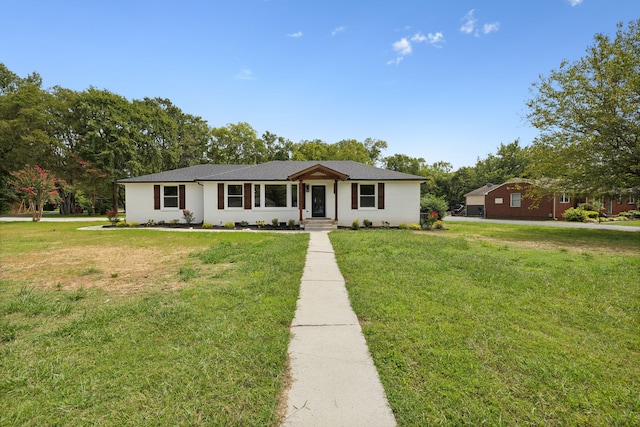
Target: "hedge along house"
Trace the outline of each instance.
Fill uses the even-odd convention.
[[[568,194],[550,195],[535,201],[527,197],[527,192],[533,184],[526,181],[512,181],[497,185],[488,184],[473,191],[465,194],[466,202],[466,216],[478,216],[490,219],[531,219],[535,220],[558,219],[563,219],[562,215],[567,209],[576,207],[585,202],[598,199],[592,198],[579,198],[573,197]],[[606,197],[600,202],[603,206],[602,213],[609,215],[615,215],[625,211],[637,209],[637,201],[633,192],[629,189],[627,195],[615,197]]]
[[[420,222],[420,185],[426,178],[378,168],[352,161],[274,161],[256,165],[223,165],[205,164],[132,178],[120,180],[125,189],[126,218],[128,222],[169,221],[182,218],[183,208],[193,212],[196,222],[206,222],[217,225],[247,221],[250,225],[262,220],[268,223],[277,218],[279,222],[287,222],[292,219],[301,224],[314,219],[332,220],[336,225],[349,226],[357,219],[361,222],[366,218],[375,225],[387,223],[392,226]]]

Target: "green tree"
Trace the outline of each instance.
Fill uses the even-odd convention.
[[[363,143],[369,154],[369,160],[367,163],[371,165],[376,165],[382,161],[382,151],[388,148],[388,145],[386,141],[369,138],[366,138]]]
[[[91,88],[78,94],[77,102],[73,109],[77,119],[75,123],[80,140],[75,153],[82,159],[104,173],[111,188],[112,207],[117,210],[120,198],[120,190],[116,180],[146,173],[145,163],[140,159],[140,155],[137,149],[137,142],[141,135],[133,120],[135,116],[131,103],[125,98],[106,90],[99,90],[95,88]]]
[[[292,155],[292,160],[330,160],[329,155],[329,144],[326,143],[318,139],[314,140],[304,140],[299,143],[294,144]]]
[[[541,76],[539,82],[533,84],[533,97],[527,101],[529,122],[541,132],[532,147],[532,162],[527,169],[533,177],[547,177],[548,188],[560,191],[570,190],[587,195],[606,194],[631,188],[640,189],[640,147],[638,143],[640,132],[640,20],[630,22],[627,29],[620,22],[614,40],[603,34],[597,34],[593,45],[587,49],[587,55],[574,63],[562,62],[558,70],[552,70],[547,77]]]
[[[490,154],[484,159],[478,159],[476,163],[476,175],[479,180],[484,182],[478,182],[478,187],[488,183],[501,184],[513,178],[522,178],[527,176],[526,169],[530,161],[529,149],[521,147],[519,143],[519,138],[507,145],[501,143],[497,150],[496,154]]]
[[[235,124],[229,124],[224,127],[216,128],[211,129],[211,139],[208,154],[209,160],[214,163],[225,164],[255,164],[263,162],[266,156],[266,152],[263,141],[258,137],[255,130],[246,122],[242,122]]]
[[[350,160],[366,164],[370,163],[370,155],[369,151],[364,144],[354,139],[344,139],[328,146],[328,160]]]
[[[262,142],[264,146],[266,154],[265,155],[265,161],[282,160],[289,160],[291,157],[294,145],[291,141],[267,131],[262,136]]]
[[[393,155],[382,158],[382,166],[386,169],[409,174],[417,175],[419,176],[426,164],[425,159],[411,157],[405,154],[393,154]]]
[[[50,161],[56,142],[48,133],[49,124],[47,111],[52,101],[50,94],[41,88],[41,78],[36,72],[22,79],[7,68],[4,64],[0,63],[0,200],[9,201],[13,199],[15,194],[8,182],[11,172],[36,163],[50,169]]]

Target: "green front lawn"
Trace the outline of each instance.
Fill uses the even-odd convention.
[[[174,233],[146,230],[76,231],[87,223],[1,223],[0,230],[2,241],[0,281],[0,425],[275,425],[278,421],[279,394],[285,381],[289,325],[293,318],[308,240],[305,234],[231,233]]]
[[[447,223],[448,231],[436,232],[384,231],[339,231],[330,234],[341,271],[345,277],[352,304],[358,316],[393,411],[401,426],[432,425],[640,425],[640,252],[640,234],[614,231],[516,226],[512,225]]]

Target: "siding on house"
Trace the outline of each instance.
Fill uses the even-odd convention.
[[[183,214],[181,207],[182,202],[185,208],[193,212],[195,217],[195,222],[202,222],[203,216],[203,210],[202,187],[196,183],[189,183],[179,184],[170,182],[156,184],[140,183],[130,183],[126,184],[125,200],[127,222],[135,222],[144,223],[150,220],[168,222],[175,219],[182,220]],[[184,185],[184,189],[176,207],[165,207],[163,203],[163,191],[166,186],[178,187],[180,193],[180,187]]]
[[[393,225],[417,223],[420,217],[420,185],[424,178],[348,161],[306,162],[274,162],[258,165],[202,165],[155,174],[121,180],[121,184],[125,185],[126,217],[129,222],[137,222],[183,220],[182,208],[188,209],[194,213],[196,223],[208,222],[218,226],[228,222],[247,222],[254,225],[258,220],[269,223],[276,218],[281,222],[306,220],[316,216],[335,220],[339,226],[350,226],[354,220],[369,220],[375,225],[386,223]],[[312,192],[319,187],[324,188],[325,203],[320,215],[313,213]],[[277,186],[286,188],[286,206],[273,207],[273,199],[281,206],[283,192],[278,189],[270,188],[272,199],[267,200],[267,186]],[[231,186],[234,192],[229,194]]]

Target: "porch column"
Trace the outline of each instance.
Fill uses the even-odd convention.
[[[304,184],[302,178],[299,182],[298,188],[299,194],[298,204],[299,210],[299,218],[300,224],[302,224],[303,218],[303,210],[305,193]]]
[[[338,180],[335,180],[334,183],[334,194],[335,204],[334,202],[335,210],[335,219],[337,222],[338,218]]]

